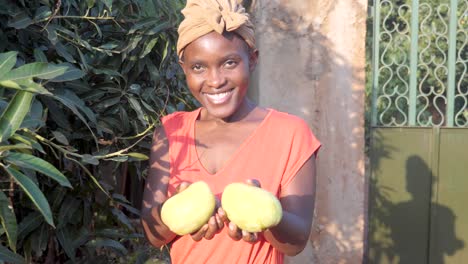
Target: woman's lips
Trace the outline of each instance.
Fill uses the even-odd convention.
[[[219,93],[203,93],[206,98],[213,104],[222,104],[228,101],[232,95],[233,93],[233,89],[230,90],[225,92]]]

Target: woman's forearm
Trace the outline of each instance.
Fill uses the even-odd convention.
[[[146,209],[142,209],[141,220],[145,235],[149,242],[154,246],[158,248],[172,241],[177,235],[171,231],[169,229],[163,222],[160,215],[160,205],[154,207]]]
[[[263,232],[265,239],[272,244],[272,246],[281,252],[287,255],[292,256],[299,254],[303,250],[307,243],[309,238],[310,232],[310,222],[304,221],[301,217],[283,210],[283,215],[282,219],[278,225]]]

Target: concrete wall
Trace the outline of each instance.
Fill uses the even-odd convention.
[[[316,208],[310,243],[304,252],[293,258],[288,258],[287,263],[299,264],[304,263],[362,263],[366,214],[366,192],[364,172],[364,114],[365,24],[367,13],[367,0],[257,0],[252,2],[251,10],[256,27],[258,45],[260,52],[260,59],[250,96],[262,106],[271,107],[300,116],[308,122],[323,145],[318,158],[318,180]]]

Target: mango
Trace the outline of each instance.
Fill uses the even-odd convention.
[[[209,218],[213,215],[216,203],[215,198],[209,186],[204,181],[198,181],[190,185],[184,190],[174,195],[164,202],[161,211],[161,216],[162,220],[169,228],[173,232],[181,236],[192,233],[200,229],[204,224],[208,222]]]
[[[261,188],[242,183],[231,183],[225,187],[221,198],[222,207],[226,213],[229,220],[243,230],[250,232],[258,232],[263,231],[268,228],[277,225],[280,221],[282,217],[282,208],[281,204],[275,195]]]

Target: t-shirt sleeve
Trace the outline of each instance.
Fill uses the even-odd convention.
[[[289,151],[286,165],[281,182],[281,189],[285,188],[294,178],[297,173],[304,164],[313,154],[317,154],[321,144],[315,136],[305,121],[301,119],[293,127],[291,138],[291,142],[289,147]]]

